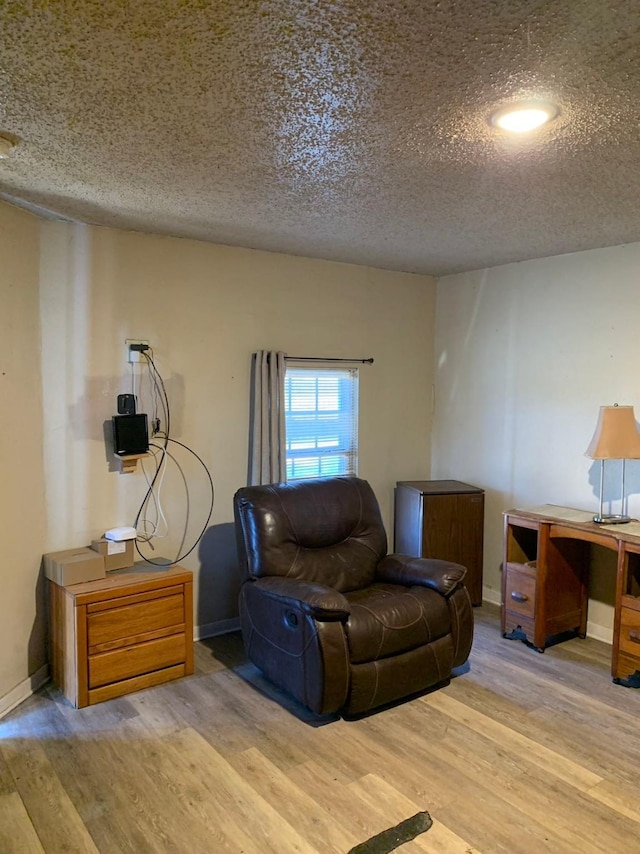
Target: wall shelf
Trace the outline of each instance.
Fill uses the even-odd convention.
[[[148,453],[136,454],[125,455],[115,454],[116,458],[120,460],[121,466],[121,473],[131,473],[136,471],[138,462],[139,460],[150,456]]]

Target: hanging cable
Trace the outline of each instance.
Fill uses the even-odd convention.
[[[163,380],[156,366],[153,358],[152,351],[150,356],[149,351],[142,351],[148,363],[150,376],[157,393],[161,391],[161,400],[163,407],[166,425],[165,428],[165,433],[168,438],[170,435],[170,410],[168,397]]]
[[[136,398],[135,363],[131,362],[131,372],[132,394],[135,402]]]
[[[135,518],[134,525],[138,535],[135,545],[137,553],[146,562],[157,567],[169,567],[178,563],[192,553],[202,538],[209,524],[213,511],[215,496],[215,490],[212,477],[206,465],[200,456],[185,444],[171,438],[170,433],[171,426],[170,405],[164,382],[154,360],[152,351],[144,350],[143,354],[148,364],[153,406],[153,414],[152,433],[160,438],[162,445],[151,443],[150,447],[156,448],[161,454],[160,460],[156,462],[156,469],[150,481],[143,468],[148,487]],[[161,538],[156,531],[162,517],[168,532],[168,524],[161,508],[160,491],[164,478],[168,457],[181,469],[176,459],[167,451],[170,442],[180,446],[196,458],[203,468],[207,476],[211,493],[210,505],[205,523],[197,538],[188,550],[180,554],[184,540],[181,544],[178,556],[173,562],[159,562],[148,559],[141,551],[137,542],[146,543],[153,549],[152,540],[156,537]],[[149,520],[143,515],[150,499],[152,500],[156,511],[156,523]],[[166,428],[161,432],[158,414],[158,400],[162,409]],[[143,532],[137,531],[142,517]],[[152,525],[154,529],[150,534],[147,525]],[[188,512],[186,524],[188,525]]]
[[[164,441],[164,449],[166,450],[169,439],[170,419],[170,411],[169,402],[164,383],[156,367],[152,356],[146,351],[142,351],[147,361],[149,369],[149,375],[156,393],[162,392],[161,399],[166,423],[166,427]],[[137,531],[140,519],[148,500],[153,493],[154,487],[165,461],[164,454],[157,466],[153,477],[150,483],[135,518],[133,526]],[[153,433],[158,434],[155,423],[152,427]],[[143,557],[139,550],[136,544],[136,548],[141,557]],[[153,420],[157,421],[157,417]]]
[[[148,487],[137,513],[133,525],[137,532],[139,523],[145,507],[154,490],[155,483],[159,476],[164,462],[164,454],[160,461],[156,465],[156,470],[151,481],[146,480]],[[160,448],[160,450],[166,450],[166,443],[165,446]],[[161,446],[153,446],[157,448]]]
[[[147,542],[153,538],[163,539],[168,535],[169,527],[161,505],[161,491],[163,482],[167,469],[164,458],[168,453],[165,446],[161,446],[151,443],[149,447],[157,449],[157,452],[153,454],[155,458],[158,452],[162,454],[160,461],[156,466],[162,470],[157,488],[151,490],[150,498],[152,499],[156,518],[155,522],[147,518],[146,511],[139,523],[142,525],[142,533],[138,532],[138,540]],[[146,481],[149,487],[151,487],[151,482],[144,465],[144,459],[140,460],[142,470]],[[159,524],[164,523],[164,533],[159,533]],[[147,528],[150,524],[153,529],[150,533]],[[145,504],[149,505],[149,499]]]
[[[188,550],[181,554],[172,561],[168,562],[166,561],[160,562],[151,560],[141,553],[137,542],[135,543],[137,552],[144,561],[154,566],[163,567],[169,567],[179,563],[192,553],[197,546],[206,531],[213,512],[215,496],[215,490],[214,483],[208,468],[200,456],[194,451],[186,445],[176,440],[168,438],[168,441],[181,447],[194,456],[202,466],[207,476],[211,495],[208,513],[204,524],[195,541]],[[172,455],[168,454],[162,456],[168,456],[176,462]]]

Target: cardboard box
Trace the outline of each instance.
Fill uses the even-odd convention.
[[[105,570],[108,572],[114,570],[132,567],[134,564],[134,539],[119,541],[113,541],[102,538],[97,540],[93,540],[91,544],[91,549],[103,556],[105,564]]]
[[[105,560],[103,556],[89,548],[84,547],[51,553],[44,555],[44,568],[46,577],[61,586],[67,586],[84,582],[105,578]]]

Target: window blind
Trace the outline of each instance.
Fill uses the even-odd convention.
[[[292,480],[357,474],[358,432],[358,368],[286,367],[285,383],[286,472],[288,481]]]

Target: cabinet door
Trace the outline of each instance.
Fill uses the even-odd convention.
[[[482,601],[483,543],[484,497],[482,493],[462,494],[423,495],[423,556],[447,560],[464,565],[467,569],[465,583],[473,604],[480,605]]]

